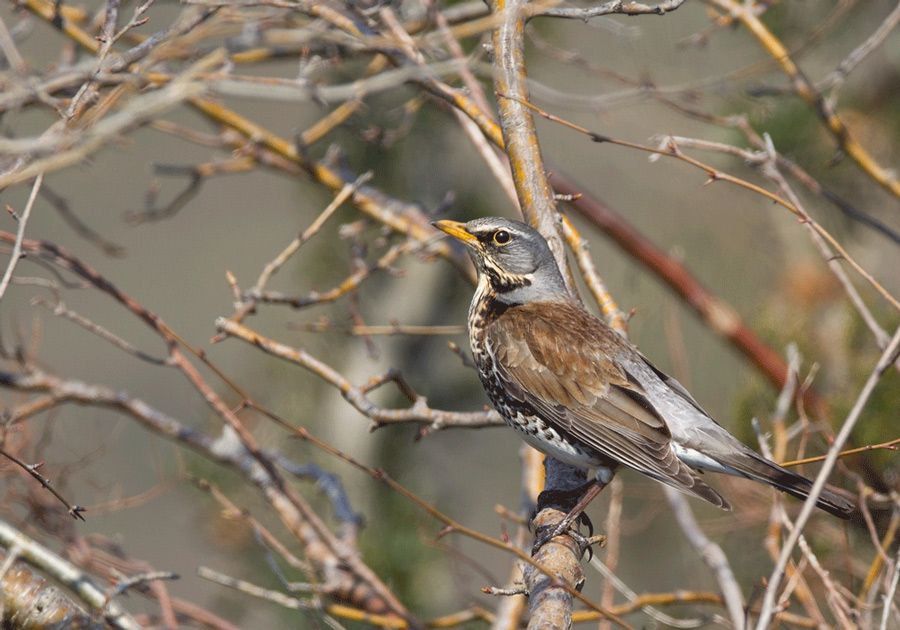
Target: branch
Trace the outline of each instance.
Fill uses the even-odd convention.
[[[40,172],[36,177],[25,207],[21,215],[17,217],[18,227],[9,262],[3,276],[0,280],[0,301],[2,299],[12,278],[13,273],[18,262],[22,255],[22,242],[24,238],[25,229],[33,207],[34,203],[43,181],[44,173]],[[0,191],[4,187],[0,184]]]
[[[898,4],[871,35],[841,61],[835,69],[820,83],[818,87],[832,90],[832,100],[834,97],[834,91],[838,90],[849,75],[866,57],[884,42],[887,37],[900,22],[900,1]]]
[[[664,15],[679,8],[686,0],[665,0],[654,5],[650,5],[630,0],[611,0],[595,7],[586,8],[556,7],[539,13],[543,16],[573,19],[578,19],[586,21],[593,18],[613,14],[620,14],[632,16],[643,15]]]
[[[37,573],[16,560],[19,556],[18,550],[14,545],[7,553],[0,572],[0,621],[5,627],[28,628],[78,628],[86,630],[104,630],[107,625],[95,619],[68,595]]]
[[[321,574],[322,591],[338,601],[348,602],[359,608],[383,614],[401,611],[400,618],[410,618],[405,610],[390,593],[363,563],[356,552],[346,548],[346,544],[336,538],[307,503],[279,478],[273,477],[267,468],[259,464],[258,456],[253,456],[227,427],[220,438],[215,439],[158,410],[140,399],[131,397],[128,393],[76,380],[67,380],[33,369],[30,373],[0,372],[0,385],[21,391],[49,393],[55,405],[71,402],[116,410],[130,416],[151,432],[196,451],[208,459],[236,470],[246,481],[260,490],[266,500],[275,511],[288,531],[304,545],[309,561],[313,563]]]
[[[19,556],[30,564],[52,576],[78,596],[93,609],[102,614],[107,623],[114,627],[124,630],[141,630],[142,626],[126,611],[116,603],[108,600],[106,592],[96,586],[90,576],[76,566],[52,552],[0,518],[0,544],[10,550],[15,549]]]
[[[531,112],[522,103],[528,99],[524,53],[524,36],[527,2],[523,0],[493,0],[492,12],[500,21],[493,33],[495,92],[513,97],[498,99],[498,114],[503,133],[503,147],[508,157],[522,215],[547,241],[572,295],[578,299],[573,277],[567,263],[565,250],[558,228],[558,216],[554,194],[546,175]],[[535,571],[530,566],[524,571],[525,587],[529,593],[530,629],[571,627],[572,595],[557,586],[558,581],[579,587],[584,579],[580,563],[581,549],[572,536],[564,535],[555,538],[536,551],[534,560],[551,569],[551,573]],[[576,486],[584,480],[584,473],[547,457],[545,461],[545,490],[552,490]],[[540,527],[559,522],[566,514],[556,506],[542,505],[539,499],[538,512],[532,520],[536,531]]]
[[[527,81],[524,56],[524,34],[526,2],[522,0],[494,0],[493,11],[501,20],[493,35],[493,44],[495,52],[495,66],[494,83],[496,93],[510,97],[498,99],[498,112],[503,134],[504,149],[509,159],[521,211],[525,220],[539,231],[548,242],[571,293],[575,294],[573,280],[568,269],[563,242],[559,233],[559,221],[553,192],[547,179],[532,115],[523,103],[528,101]]]
[[[53,486],[50,480],[39,473],[38,470],[42,465],[42,463],[32,464],[27,464],[0,447],[0,454],[13,462],[25,471],[26,473],[39,482],[42,487],[48,491],[60,502],[66,507],[67,511],[74,519],[84,521],[83,512],[87,510],[82,506],[70,504]]]
[[[816,88],[794,62],[785,46],[763,23],[748,4],[732,0],[706,0],[708,4],[715,6],[738,19],[752,34],[766,51],[778,64],[791,81],[796,94],[810,106],[834,138],[841,150],[853,159],[860,169],[886,190],[900,199],[900,183],[893,172],[881,166],[864,147],[851,137],[849,130],[837,114],[833,106]]]
[[[666,485],[663,489],[676,520],[689,542],[696,550],[705,564],[709,567],[719,585],[727,611],[736,630],[742,630],[745,626],[744,599],[727,557],[719,546],[708,538],[701,529],[684,495]]]
[[[474,428],[503,425],[503,421],[495,411],[475,412],[456,412],[433,409],[428,406],[425,398],[412,392],[412,406],[405,409],[385,409],[372,402],[367,393],[376,387],[388,381],[396,382],[399,377],[392,372],[372,380],[365,386],[355,386],[337,370],[302,350],[291,347],[259,334],[251,329],[230,319],[220,318],[215,322],[217,331],[258,347],[266,353],[297,365],[313,373],[340,391],[341,395],[358,411],[373,421],[372,430],[387,424],[415,422],[427,425],[430,430],[459,427]]]

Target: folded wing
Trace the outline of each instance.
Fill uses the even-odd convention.
[[[526,305],[509,309],[500,316],[504,324],[488,326],[488,342],[495,359],[497,372],[509,394],[532,408],[558,431],[572,437],[610,459],[678,489],[696,495],[722,508],[729,509],[727,501],[698,477],[689,467],[678,459],[671,445],[671,435],[663,419],[649,401],[640,385],[597,350],[596,338],[590,334],[595,324],[588,314],[576,309],[557,311],[551,323],[541,316],[541,312]]]

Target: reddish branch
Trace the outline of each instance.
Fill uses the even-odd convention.
[[[713,332],[727,339],[776,387],[782,387],[787,380],[788,368],[781,355],[759,337],[730,305],[707,289],[681,262],[666,253],[640,232],[620,214],[595,196],[582,195],[570,203],[578,212],[607,235],[628,254],[641,263],[684,300]],[[576,183],[563,174],[552,174],[550,178],[555,190],[563,194],[579,194],[583,191]],[[819,414],[825,409],[825,404],[811,388],[805,391],[805,403]]]

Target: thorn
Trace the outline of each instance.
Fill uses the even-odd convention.
[[[456,529],[453,527],[448,525],[441,529],[436,536],[436,540],[439,540],[445,536],[453,532]]]

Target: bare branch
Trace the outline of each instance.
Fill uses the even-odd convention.
[[[663,489],[678,524],[689,541],[712,572],[718,583],[732,623],[737,630],[743,629],[745,625],[744,599],[728,560],[721,548],[713,542],[704,534],[696,520],[685,496],[677,491],[666,486]]]
[[[140,630],[142,626],[126,611],[116,603],[107,600],[106,593],[95,585],[90,576],[73,564],[62,558],[1,519],[0,520],[0,543],[8,549],[15,548],[21,558],[33,566],[42,570],[64,585],[79,597],[94,610],[98,611],[111,626],[125,630]]]
[[[315,374],[336,388],[347,401],[358,411],[373,421],[373,429],[387,424],[413,422],[424,424],[431,430],[459,427],[466,427],[470,428],[501,425],[503,421],[495,411],[485,412],[458,412],[438,410],[428,407],[426,399],[417,395],[412,406],[407,409],[384,409],[373,402],[365,395],[369,388],[355,386],[335,369],[302,350],[290,347],[263,336],[248,328],[229,319],[219,318],[216,322],[217,331],[242,340],[261,349],[267,353],[300,366]],[[391,379],[381,379],[381,383]]]
[[[613,14],[620,14],[632,16],[643,15],[664,15],[679,8],[686,0],[665,0],[654,5],[645,4],[631,0],[611,0],[596,6],[587,8],[557,7],[549,9],[541,13],[542,16],[576,19],[587,21],[593,18]]]
[[[22,214],[18,218],[18,226],[15,241],[10,255],[10,259],[3,276],[0,280],[0,299],[1,301],[8,287],[17,263],[22,256],[22,244],[27,223],[31,213],[34,203],[43,181],[44,172],[40,172],[36,177],[27,202]],[[0,184],[0,189],[2,189],[2,184]]]
[[[832,89],[831,99],[835,99],[835,93],[842,85],[851,72],[868,56],[884,42],[887,37],[900,22],[900,2],[871,35],[842,60],[834,71],[830,73],[818,84],[819,89]]]
[[[856,162],[860,169],[886,190],[896,197],[900,198],[900,183],[895,174],[880,165],[867,150],[854,139],[843,121],[838,115],[834,107],[815,87],[795,63],[786,47],[759,18],[749,5],[735,0],[706,0],[708,4],[718,7],[741,22],[751,33],[765,50],[778,64],[790,80],[796,93],[812,108],[843,151]]]
[[[777,563],[769,579],[763,600],[762,608],[756,626],[758,630],[766,630],[774,612],[774,606],[785,567],[798,540],[815,507],[815,503],[821,492],[842,448],[859,418],[869,399],[884,372],[897,360],[897,355],[900,348],[900,328],[898,328],[870,375],[836,437],[818,474],[800,513],[795,522],[795,527],[784,543]]]
[[[70,504],[53,486],[50,480],[39,473],[38,470],[44,463],[31,464],[27,464],[5,450],[0,448],[0,454],[12,461],[29,475],[40,483],[41,486],[48,491],[61,503],[66,507],[67,511],[74,519],[84,521],[83,513],[86,509],[78,505]]]

